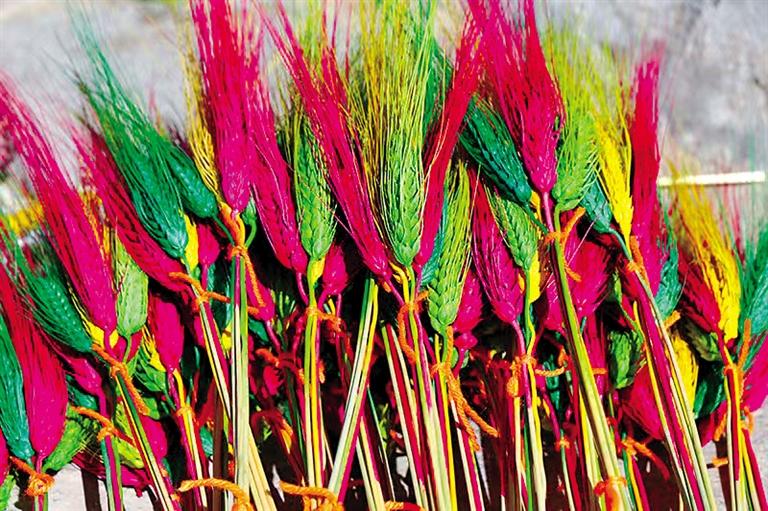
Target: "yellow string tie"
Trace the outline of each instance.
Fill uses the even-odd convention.
[[[254,511],[253,507],[250,503],[247,494],[237,485],[233,482],[214,478],[203,478],[205,479],[187,480],[182,482],[178,489],[179,492],[183,493],[196,488],[210,488],[229,492],[236,498],[230,511]]]
[[[317,500],[319,505],[315,511],[344,511],[344,506],[338,501],[338,497],[330,490],[322,487],[302,486],[292,484],[281,481],[280,486],[284,493],[297,496],[301,496],[303,501],[304,511],[312,510],[313,500]]]
[[[107,436],[112,436],[133,445],[133,440],[125,435],[115,427],[114,423],[108,418],[93,410],[84,407],[76,406],[71,409],[78,414],[98,422],[102,426],[97,436],[97,440],[100,442],[104,440]]]
[[[47,494],[54,484],[55,480],[52,476],[43,472],[38,472],[32,468],[29,464],[18,458],[11,456],[10,460],[16,467],[19,471],[25,474],[29,477],[28,485],[25,494],[31,497],[40,497]]]
[[[118,375],[122,377],[127,391],[132,399],[137,410],[141,415],[148,416],[150,411],[139,392],[136,388],[125,364],[108,354],[102,347],[94,342],[91,347],[93,351],[101,357],[110,367],[110,373],[111,377],[116,379]]]
[[[612,476],[598,483],[594,489],[594,493],[599,497],[604,496],[607,511],[618,511],[621,507],[621,494],[622,486],[626,486],[626,479],[623,477]]]

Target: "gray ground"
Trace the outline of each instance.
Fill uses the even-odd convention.
[[[768,169],[768,0],[588,0],[571,2],[552,0],[546,8],[553,17],[578,19],[600,40],[622,48],[640,51],[649,40],[663,39],[668,52],[663,74],[663,116],[664,150],[681,149],[700,158],[704,173]],[[65,0],[0,0],[0,71],[10,74],[27,96],[36,98],[41,109],[50,114],[73,105],[77,96],[70,80],[71,59],[77,62],[76,44],[69,26]],[[179,56],[174,48],[177,39],[172,12],[165,2],[109,0],[82,1],[99,26],[125,76],[129,76],[136,91],[151,93],[152,103],[164,115],[181,122],[183,118]],[[86,509],[79,474],[76,468],[67,468],[58,477],[51,494],[51,511]],[[755,445],[765,473],[768,468],[768,413],[756,412]],[[746,214],[764,214],[768,196],[765,185],[752,186],[753,200]],[[126,508],[132,511],[150,510],[147,499],[128,499]],[[300,10],[301,2],[288,0],[289,7]]]

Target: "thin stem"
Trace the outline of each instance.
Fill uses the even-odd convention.
[[[565,269],[566,265],[562,244],[557,240],[553,245],[554,251],[554,265],[557,277],[559,296],[565,319],[567,338],[577,374],[581,392],[590,425],[596,438],[596,447],[602,470],[605,477],[614,481],[620,480],[621,475],[614,452],[614,442],[601,401],[585,344],[583,339],[569,288],[568,279]],[[549,194],[544,194],[543,199],[543,209],[545,213],[547,226],[551,232],[560,232],[560,222],[558,214],[553,219]],[[626,486],[621,486],[618,491],[624,506],[629,509],[630,504]]]
[[[365,284],[363,299],[363,305],[354,362],[350,372],[351,378],[340,439],[334,459],[332,472],[329,481],[328,488],[336,494],[340,495],[344,476],[347,474],[353,458],[354,448],[359,431],[362,407],[365,396],[374,342],[375,326],[378,315],[378,286],[372,278],[367,278]]]

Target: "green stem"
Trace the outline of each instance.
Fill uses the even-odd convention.
[[[361,412],[367,388],[367,383],[374,343],[375,326],[378,315],[378,286],[372,278],[367,278],[365,284],[363,299],[363,305],[354,362],[351,371],[351,380],[345,408],[345,414],[340,437],[329,481],[328,488],[338,496],[341,490],[344,478],[348,472],[354,450],[353,445],[358,434],[360,424]]]
[[[591,428],[596,440],[596,447],[603,474],[607,478],[616,481],[620,480],[621,476],[614,450],[614,440],[603,408],[590,361],[582,335],[569,288],[568,279],[565,269],[566,265],[563,247],[559,241],[552,244],[554,249],[554,264],[557,276],[559,296],[565,317],[565,323],[570,351],[578,377],[579,386]],[[545,211],[549,218],[547,222],[550,229],[555,232],[560,232],[560,221],[557,213],[552,219],[549,207],[549,196],[545,194],[544,199]],[[619,492],[625,508],[629,509],[630,503],[626,486],[621,486]]]
[[[245,264],[241,257],[237,256],[233,262],[235,275],[232,302],[234,310],[232,332],[231,363],[231,386],[230,390],[232,438],[235,464],[234,482],[246,493],[249,489],[249,452],[248,437],[250,436],[249,411],[248,366],[248,333],[247,300],[245,278]]]
[[[309,299],[308,307],[311,312],[307,315],[304,333],[304,405],[305,460],[309,486],[324,486],[321,441],[323,428],[320,415],[319,392],[318,357],[317,349],[318,341],[318,322],[316,292],[315,288],[322,273],[324,260],[314,261],[309,262],[307,275]]]
[[[177,501],[170,494],[175,492],[169,480],[164,476],[167,472],[161,467],[157,457],[154,453],[141,421],[141,415],[138,410],[129,391],[129,386],[121,373],[116,373],[115,378],[126,409],[128,421],[132,432],[133,437],[151,481],[156,492],[159,503],[163,511],[182,511]]]

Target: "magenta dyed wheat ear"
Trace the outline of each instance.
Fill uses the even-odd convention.
[[[0,309],[4,314],[23,377],[25,401],[29,427],[29,440],[37,456],[36,462],[41,464],[46,457],[51,454],[61,440],[64,429],[67,401],[67,388],[63,369],[58,359],[49,346],[47,337],[33,320],[18,290],[4,268],[0,268]]]
[[[471,0],[470,4],[474,14],[484,23],[484,35],[481,42],[486,63],[486,72],[495,90],[495,100],[520,153],[531,183],[537,191],[543,194],[551,190],[557,180],[556,148],[565,119],[565,113],[561,97],[555,82],[548,69],[539,38],[533,0],[521,0],[523,20],[512,20],[503,0]]]
[[[632,231],[637,240],[652,291],[657,292],[661,276],[661,269],[664,261],[661,250],[663,229],[662,213],[657,194],[656,182],[659,171],[660,154],[658,144],[658,83],[660,62],[658,56],[653,56],[637,67],[633,84],[634,110],[628,121],[628,126],[632,150],[632,204],[633,208]]]
[[[310,122],[314,134],[325,158],[329,183],[340,208],[344,214],[350,235],[354,241],[366,266],[382,280],[389,280],[392,274],[388,262],[387,251],[376,224],[364,173],[357,155],[359,148],[348,125],[348,100],[345,84],[339,72],[335,53],[327,40],[322,41],[319,71],[313,73],[293,30],[284,9],[281,4],[280,11],[283,33],[270,21],[266,21],[275,42],[291,74]]]
[[[146,274],[168,289],[188,295],[189,291],[185,284],[173,279],[170,275],[176,273],[183,273],[184,269],[180,262],[169,257],[166,253],[146,231],[141,223],[127,194],[123,180],[118,173],[113,160],[103,140],[94,131],[84,134],[76,134],[74,138],[82,163],[86,181],[93,186],[102,202],[105,214],[105,219],[114,229],[129,254]]]
[[[308,258],[300,242],[288,166],[280,151],[276,138],[275,121],[267,85],[260,69],[263,38],[255,29],[251,15],[244,10],[235,13],[228,2],[212,2],[204,0],[192,0],[191,4],[196,30],[206,97],[215,130],[215,144],[216,162],[221,174],[223,194],[235,213],[243,211],[252,190],[261,222],[278,260],[286,267],[300,274],[305,274]]]
[[[437,233],[439,228],[443,205],[445,178],[450,161],[457,143],[466,111],[479,80],[481,64],[479,46],[481,30],[468,12],[461,40],[456,51],[455,63],[450,88],[445,99],[440,117],[432,133],[426,159],[427,185],[420,250],[414,261],[417,267],[423,266],[432,254]]]
[[[43,209],[46,233],[80,300],[90,319],[94,324],[108,333],[114,330],[117,322],[115,306],[116,294],[112,284],[111,263],[103,248],[102,234],[90,220],[82,199],[58,163],[50,147],[26,107],[16,97],[4,78],[0,76],[0,117],[6,125],[16,149],[21,156]]]
[[[473,217],[473,259],[478,278],[487,297],[494,311],[500,319],[509,324],[515,323],[523,309],[523,291],[520,284],[522,273],[515,263],[505,243],[495,219],[483,185],[475,179],[477,192]]]

